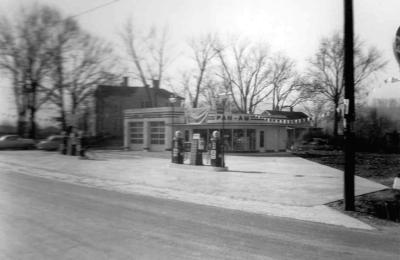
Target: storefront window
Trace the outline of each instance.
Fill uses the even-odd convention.
[[[129,125],[130,138],[130,142],[133,144],[143,144],[143,122],[130,122]]]
[[[165,123],[162,121],[158,122],[150,122],[151,141],[151,144],[165,144]]]
[[[236,151],[253,151],[257,149],[255,149],[256,143],[256,133],[255,129],[233,129],[233,150]]]
[[[206,139],[207,139],[207,129],[194,129],[193,132],[193,134],[200,134],[200,137]]]
[[[184,138],[185,142],[187,142],[191,139],[189,137],[190,133],[189,130],[185,130]]]
[[[232,129],[224,129],[223,133],[224,147],[225,151],[233,151],[232,142]],[[222,134],[222,129],[221,132]]]
[[[212,137],[212,133],[219,130],[221,138],[224,142],[224,151],[256,151],[256,129],[224,129],[224,132],[222,136],[222,129],[208,128],[210,129],[193,129],[193,134],[200,134],[200,138],[202,138],[205,142],[205,148],[208,145]],[[260,146],[263,147],[264,145],[264,137],[260,137]]]
[[[244,130],[242,129],[233,129],[233,150],[236,151],[242,151],[246,150],[246,143],[247,143],[245,139]]]
[[[262,149],[264,146],[264,131],[260,131],[259,145]]]
[[[246,135],[248,144],[247,150],[250,151],[255,151],[256,149],[256,133],[255,129],[247,129]]]

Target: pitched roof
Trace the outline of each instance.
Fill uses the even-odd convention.
[[[266,110],[261,114],[265,115],[280,116],[289,119],[295,119],[308,118],[308,116],[304,113],[302,112],[286,111]]]
[[[146,91],[145,87],[131,86],[122,86],[102,85],[98,85],[96,92],[101,92],[102,94],[123,95],[121,96],[128,95],[137,93],[141,93]],[[150,94],[154,94],[154,91],[157,96],[163,96],[167,98],[168,98],[172,95],[174,95],[178,98],[183,100],[183,97],[177,95],[167,90],[160,88],[157,89],[153,88],[149,88]]]

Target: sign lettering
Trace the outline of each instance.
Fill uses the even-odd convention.
[[[195,140],[200,139],[200,134],[199,133],[195,133],[194,135],[193,133],[193,139],[197,139]]]
[[[212,159],[216,159],[216,150],[211,150],[210,154],[210,158]]]

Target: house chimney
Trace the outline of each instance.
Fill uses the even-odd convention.
[[[123,76],[123,81],[122,86],[124,87],[128,87],[128,83],[129,79],[126,75],[124,78]]]
[[[152,80],[153,86],[154,89],[159,89],[160,83],[160,81],[156,79],[154,79]]]
[[[290,112],[293,112],[293,106],[290,106]]]

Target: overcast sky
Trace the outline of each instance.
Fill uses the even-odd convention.
[[[330,35],[334,32],[342,30],[343,24],[343,0],[189,0],[118,0],[108,5],[77,17],[83,28],[97,35],[117,43],[117,33],[128,16],[132,16],[136,22],[145,27],[153,25],[167,25],[171,33],[171,40],[178,49],[183,47],[189,37],[209,32],[224,34],[233,33],[255,41],[264,40],[268,42],[272,51],[282,51],[296,60],[300,68],[305,68],[307,64],[307,59],[315,53],[321,37]],[[385,85],[382,80],[391,76],[400,77],[399,67],[392,54],[392,43],[396,29],[400,26],[400,0],[394,0],[379,1],[373,0],[354,0],[355,31],[366,44],[376,46],[383,54],[384,58],[389,61],[387,68],[378,78],[375,90],[371,93],[376,97],[383,96],[400,97],[400,84]],[[108,0],[39,0],[35,2],[49,4],[59,8],[67,15],[79,14],[100,5],[112,2]],[[0,0],[0,14],[12,13],[21,6],[34,2],[30,0]],[[12,106],[7,101],[10,97],[10,93],[2,90],[0,94],[0,111],[13,111]]]

